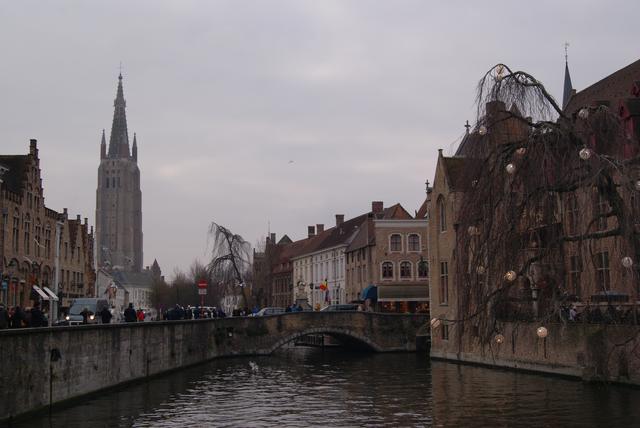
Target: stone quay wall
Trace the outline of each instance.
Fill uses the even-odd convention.
[[[540,372],[574,377],[589,381],[604,381],[640,385],[640,326],[575,323],[563,323],[546,324],[548,335],[544,339],[537,336],[536,331],[540,324],[522,322],[518,323],[500,323],[500,330],[505,339],[500,345],[494,340],[486,344],[481,344],[478,338],[472,338],[467,325],[466,331],[460,336],[460,326],[451,326],[449,340],[443,340],[441,332],[437,328],[432,331],[430,354],[432,358]]]
[[[248,355],[268,355],[281,346],[300,336],[308,334],[329,334],[348,344],[380,352],[416,351],[416,337],[428,322],[428,317],[423,315],[405,315],[352,312],[302,312],[275,316],[156,322],[6,330],[0,331],[0,421],[130,381],[204,362],[218,357]]]

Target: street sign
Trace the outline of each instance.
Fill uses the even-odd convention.
[[[199,289],[206,289],[208,285],[206,281],[204,280],[200,280],[197,285]]]
[[[199,288],[198,293],[200,295],[206,295],[207,293],[207,289],[205,288]]]

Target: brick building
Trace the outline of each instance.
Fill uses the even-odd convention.
[[[86,218],[82,221],[79,215],[74,219],[69,219],[66,207],[61,214],[45,206],[45,202],[37,144],[37,140],[31,140],[29,153],[25,155],[0,155],[0,164],[4,172],[0,186],[0,207],[2,214],[0,236],[2,283],[0,301],[10,306],[19,305],[27,307],[32,305],[34,300],[44,299],[48,294],[41,295],[33,292],[32,285],[54,289],[56,225],[60,226],[60,250],[59,254],[60,270],[58,294],[62,306],[67,306],[72,298],[91,296],[94,291],[95,275],[93,264],[94,236]]]
[[[577,186],[547,193],[544,208],[523,198],[532,194],[530,188],[505,185],[505,194],[498,196],[498,202],[482,208],[482,220],[470,219],[468,196],[481,190],[482,180],[491,174],[507,174],[511,163],[492,171],[488,153],[513,150],[513,156],[529,156],[528,151],[511,149],[527,139],[532,132],[514,107],[495,100],[485,106],[486,113],[479,123],[491,125],[490,131],[482,126],[464,137],[454,156],[445,157],[440,150],[429,206],[429,244],[431,313],[438,321],[432,331],[432,356],[483,362],[482,328],[492,335],[500,334],[500,324],[482,325],[475,318],[460,322],[479,301],[461,299],[471,278],[486,289],[480,298],[493,293],[503,296],[504,308],[488,303],[485,311],[500,321],[502,316],[509,322],[515,319],[551,323],[558,320],[548,302],[569,302],[580,311],[604,305],[615,307],[617,312],[640,300],[640,283],[638,279],[638,251],[632,244],[635,238],[617,233],[620,217],[614,217],[602,184],[585,179]],[[577,132],[586,135],[586,147],[569,152],[571,168],[546,164],[535,165],[535,160],[526,159],[519,164],[522,168],[534,168],[546,185],[557,183],[566,175],[588,171],[590,158],[595,153],[623,163],[637,157],[640,152],[640,61],[636,61],[582,91],[565,90],[564,121],[571,121]],[[499,217],[508,215],[509,205],[526,207],[513,223],[512,240],[519,248],[511,254],[512,276],[504,266],[496,266],[496,260],[481,254],[480,248],[496,236],[484,236],[485,225],[500,222]],[[621,197],[621,207],[637,219],[640,212],[640,199],[636,194],[640,186],[632,186],[640,177],[637,170],[630,169],[631,176],[612,173],[611,183]],[[612,134],[611,138],[589,137],[589,129],[581,129],[589,115],[609,114],[618,115],[623,135]],[[523,352],[534,352],[522,343]],[[509,340],[505,333],[497,343]],[[469,171],[483,171],[480,175],[473,176]],[[513,354],[519,352],[513,343]],[[504,287],[509,280],[514,286]]]
[[[359,301],[365,297],[367,287],[376,287],[378,309],[387,312],[414,312],[428,309],[429,295],[428,288],[427,235],[427,226],[428,222],[426,218],[413,218],[399,203],[385,209],[381,202],[373,202],[372,211],[346,250],[346,279],[347,301]]]

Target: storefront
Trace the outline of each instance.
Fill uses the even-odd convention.
[[[378,300],[378,309],[380,312],[399,313],[425,313],[429,311],[429,291],[428,286],[422,285],[418,286],[412,285],[386,285],[377,287]]]

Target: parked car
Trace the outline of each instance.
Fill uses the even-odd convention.
[[[109,308],[108,301],[105,299],[89,298],[76,298],[73,302],[66,317],[59,321],[57,325],[77,325],[83,323],[83,317],[82,313],[85,309],[88,311],[89,315],[87,319],[87,323],[92,324],[100,323],[100,317],[98,314],[104,307]]]
[[[285,312],[285,309],[280,307],[265,307],[253,315],[254,316],[264,316],[281,314]]]
[[[329,305],[322,309],[321,311],[357,311],[359,305],[357,304],[335,304],[333,305]]]

